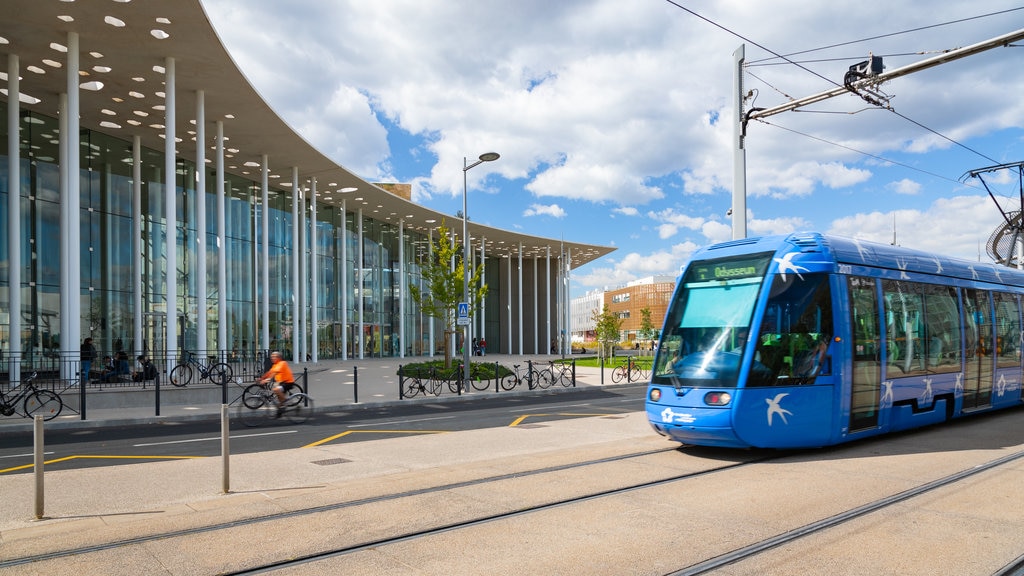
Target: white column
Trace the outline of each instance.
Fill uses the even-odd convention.
[[[307,188],[301,186],[300,191],[298,215],[299,220],[298,237],[300,250],[298,255],[299,265],[299,292],[297,296],[299,304],[298,313],[299,311],[297,339],[298,343],[296,349],[297,357],[300,361],[305,362],[307,349],[306,344],[307,337],[306,310],[308,299],[309,269],[307,260],[309,252],[307,247],[308,235],[306,231],[306,207],[305,196]]]
[[[176,142],[175,85],[176,81],[175,58],[167,57],[165,64],[165,112],[164,173],[165,238],[166,312],[166,341],[168,361],[172,363],[177,356],[178,320],[177,282],[176,219],[177,215],[176,204]]]
[[[133,307],[133,336],[134,342],[133,355],[137,356],[144,353],[143,344],[144,333],[143,328],[144,311],[143,306],[143,245],[142,192],[141,136],[134,135],[132,141],[132,220],[133,224],[132,245],[132,285]]]
[[[514,354],[512,343],[512,256],[511,252],[507,256],[508,260],[507,273],[507,287],[506,291],[507,295],[507,316],[508,354]]]
[[[518,249],[518,292],[517,296],[518,302],[518,350],[521,356],[524,352],[523,342],[524,338],[523,315],[523,289],[522,242],[520,242]]]
[[[261,349],[266,350],[270,349],[269,308],[269,184],[269,176],[268,155],[263,154],[261,158],[262,170],[261,182],[262,206],[261,232],[262,236],[261,271],[261,285],[262,289],[261,302],[261,316],[260,320],[261,330]]]
[[[197,90],[196,95],[196,167],[197,174],[196,185],[196,222],[197,228],[196,257],[197,343],[196,348],[205,355],[209,349],[207,334],[208,327],[207,250],[206,176],[205,117],[205,91]],[[217,348],[224,348],[223,342],[218,342]]]
[[[9,325],[7,358],[11,360],[9,367],[9,382],[20,382],[21,334],[21,274],[22,270],[21,255],[21,223],[20,142],[20,83],[19,76],[20,72],[19,57],[15,54],[8,54],[8,139],[8,224],[9,284]]]
[[[532,312],[534,319],[533,339],[534,351],[535,354],[539,354],[540,350],[538,340],[540,331],[539,326],[540,320],[538,294],[537,258],[535,254],[533,258],[533,305]]]
[[[317,364],[319,351],[318,340],[318,298],[320,274],[320,269],[318,261],[317,207],[317,180],[314,176],[311,181],[311,193],[310,206],[311,214],[310,237],[310,275],[311,280],[310,309],[311,352],[312,362]]]
[[[298,178],[298,167],[292,166],[292,204],[291,208],[292,232],[292,247],[291,268],[290,272],[292,277],[292,341],[293,361],[300,361],[301,324],[300,271],[300,260],[303,254],[300,230],[299,207],[299,198],[300,192]]]
[[[363,269],[364,258],[363,225],[363,218],[362,207],[357,210],[357,228],[358,232],[357,251],[357,261],[355,266],[357,295],[358,327],[358,332],[356,340],[358,347],[358,359],[364,359],[364,303],[363,292],[364,288]]]
[[[217,234],[218,259],[217,266],[217,278],[218,294],[217,298],[218,336],[219,347],[221,351],[234,350],[234,343],[228,341],[227,330],[231,316],[228,312],[226,300],[227,286],[226,272],[227,268],[226,229],[226,214],[224,158],[224,144],[223,121],[219,119],[216,123],[216,156],[215,160],[216,170]]]
[[[563,306],[565,322],[562,341],[563,353],[571,354],[571,348],[568,342],[572,332],[571,324],[570,303],[571,267],[571,252],[567,250],[566,261],[566,265],[564,289],[564,299]]]
[[[72,258],[70,257],[71,235],[66,231],[70,230],[69,157],[68,104],[67,93],[61,93],[59,97],[59,142],[59,188],[60,206],[59,210],[60,226],[60,287],[59,292],[60,324],[60,348],[75,358],[74,354],[79,350],[79,335],[71,333],[71,276],[70,271]],[[73,376],[67,363],[62,362],[62,380]]]
[[[79,37],[77,33],[69,31],[67,44],[66,95],[66,123],[63,141],[66,155],[66,171],[62,173],[62,181],[66,181],[65,196],[61,199],[62,213],[68,227],[61,230],[65,250],[62,255],[62,259],[66,258],[65,277],[61,279],[61,314],[67,316],[67,346],[62,333],[62,350],[77,351],[83,337],[81,321],[81,270],[80,257],[81,235],[80,200],[80,158]]]
[[[544,317],[546,329],[545,342],[547,346],[551,341],[551,289],[550,266],[550,246],[546,247],[545,301],[546,304]]]
[[[344,198],[341,204],[341,234],[342,242],[341,265],[341,278],[340,282],[341,298],[342,350],[342,360],[348,359],[348,308],[349,292],[347,280],[347,224],[346,201]]]
[[[405,256],[404,246],[405,242],[404,219],[400,219],[399,224],[399,287],[399,310],[398,355],[400,359],[405,357],[404,351],[406,344],[405,322],[406,320],[406,301],[408,292],[406,279]]]

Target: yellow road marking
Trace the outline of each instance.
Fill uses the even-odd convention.
[[[349,430],[303,446],[303,448],[307,448],[319,446],[350,434],[363,433],[392,434],[437,434],[446,433],[449,431],[429,430]]]
[[[529,414],[523,415],[514,420],[508,427],[513,427],[517,426],[530,417],[560,416],[567,417],[590,417],[607,416],[612,415],[605,413],[559,413],[555,414]]]
[[[142,455],[138,456],[118,455],[73,455],[45,461],[43,466],[78,459],[144,459],[155,460],[174,459],[190,459],[205,458],[205,456],[162,456]],[[21,470],[34,468],[34,464],[25,464],[27,465],[18,466],[4,469],[0,469],[0,474]]]

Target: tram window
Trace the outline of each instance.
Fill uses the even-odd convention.
[[[922,288],[925,304],[924,346],[928,372],[955,372],[960,370],[961,354],[958,306],[954,287],[935,285],[925,284]]]
[[[1021,336],[1019,312],[1016,296],[1008,293],[994,293],[995,309],[997,367],[1013,367],[1020,365],[1020,348]]]
[[[886,326],[885,357],[891,376],[920,375],[938,372],[951,372],[959,370],[960,360],[959,316],[954,289],[947,286],[888,280],[883,282],[884,313]]]
[[[804,384],[813,383],[816,376],[830,374],[831,368],[828,347],[834,333],[833,326],[831,295],[828,276],[823,274],[805,274],[803,279],[789,275],[784,281],[781,275],[775,277],[772,284],[770,295],[763,314],[757,341],[755,361],[751,368],[749,384],[757,386]]]

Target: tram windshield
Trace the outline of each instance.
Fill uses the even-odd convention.
[[[755,306],[767,267],[771,261],[771,252],[737,257],[693,262],[687,269],[681,285],[667,315],[653,375],[653,383],[680,386],[723,387],[736,387],[744,346],[748,336]]]

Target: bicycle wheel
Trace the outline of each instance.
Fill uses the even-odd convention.
[[[287,398],[282,406],[284,412],[284,416],[291,422],[295,424],[301,424],[306,422],[314,414],[314,403],[313,399],[303,393],[293,394]]]
[[[425,396],[428,392],[429,393],[435,396],[439,396],[442,390],[442,386],[441,382],[435,379],[431,378],[427,380],[426,387],[424,391]]]
[[[519,383],[519,379],[517,375],[513,373],[510,373],[500,379],[500,386],[502,390],[510,391],[514,389]]]
[[[170,383],[177,387],[182,387],[186,386],[191,382],[192,376],[192,368],[186,364],[179,364],[172,369],[169,376]]]
[[[471,385],[475,390],[482,391],[487,391],[490,387],[490,381],[483,378],[479,370],[474,367],[471,370]]]
[[[248,427],[253,427],[274,417],[276,410],[276,406],[266,397],[262,395],[258,397],[253,397],[249,403],[243,402],[239,403],[236,409],[236,415],[243,424]]]
[[[564,387],[570,387],[572,384],[572,373],[570,368],[563,367],[560,371],[557,377],[557,383],[561,384]]]
[[[231,379],[233,372],[231,366],[225,363],[218,363],[211,366],[208,373],[208,376],[211,382],[223,386]]]
[[[30,418],[34,418],[37,414],[43,416],[44,420],[48,421],[58,416],[62,410],[63,404],[60,396],[48,390],[36,390],[28,395],[25,400],[23,407],[25,415]]]
[[[402,395],[406,398],[410,398],[414,397],[422,390],[424,390],[423,384],[419,378],[406,378],[406,385]]]
[[[553,375],[549,369],[545,369],[537,373],[534,379],[535,387],[542,389],[545,389],[551,386],[553,382]]]
[[[620,382],[624,377],[626,375],[624,367],[620,365],[615,367],[612,371],[611,376],[612,382],[616,383]]]
[[[241,397],[241,404],[251,409],[258,409],[267,400],[269,392],[265,387],[260,384],[252,384],[247,387],[244,390]]]

